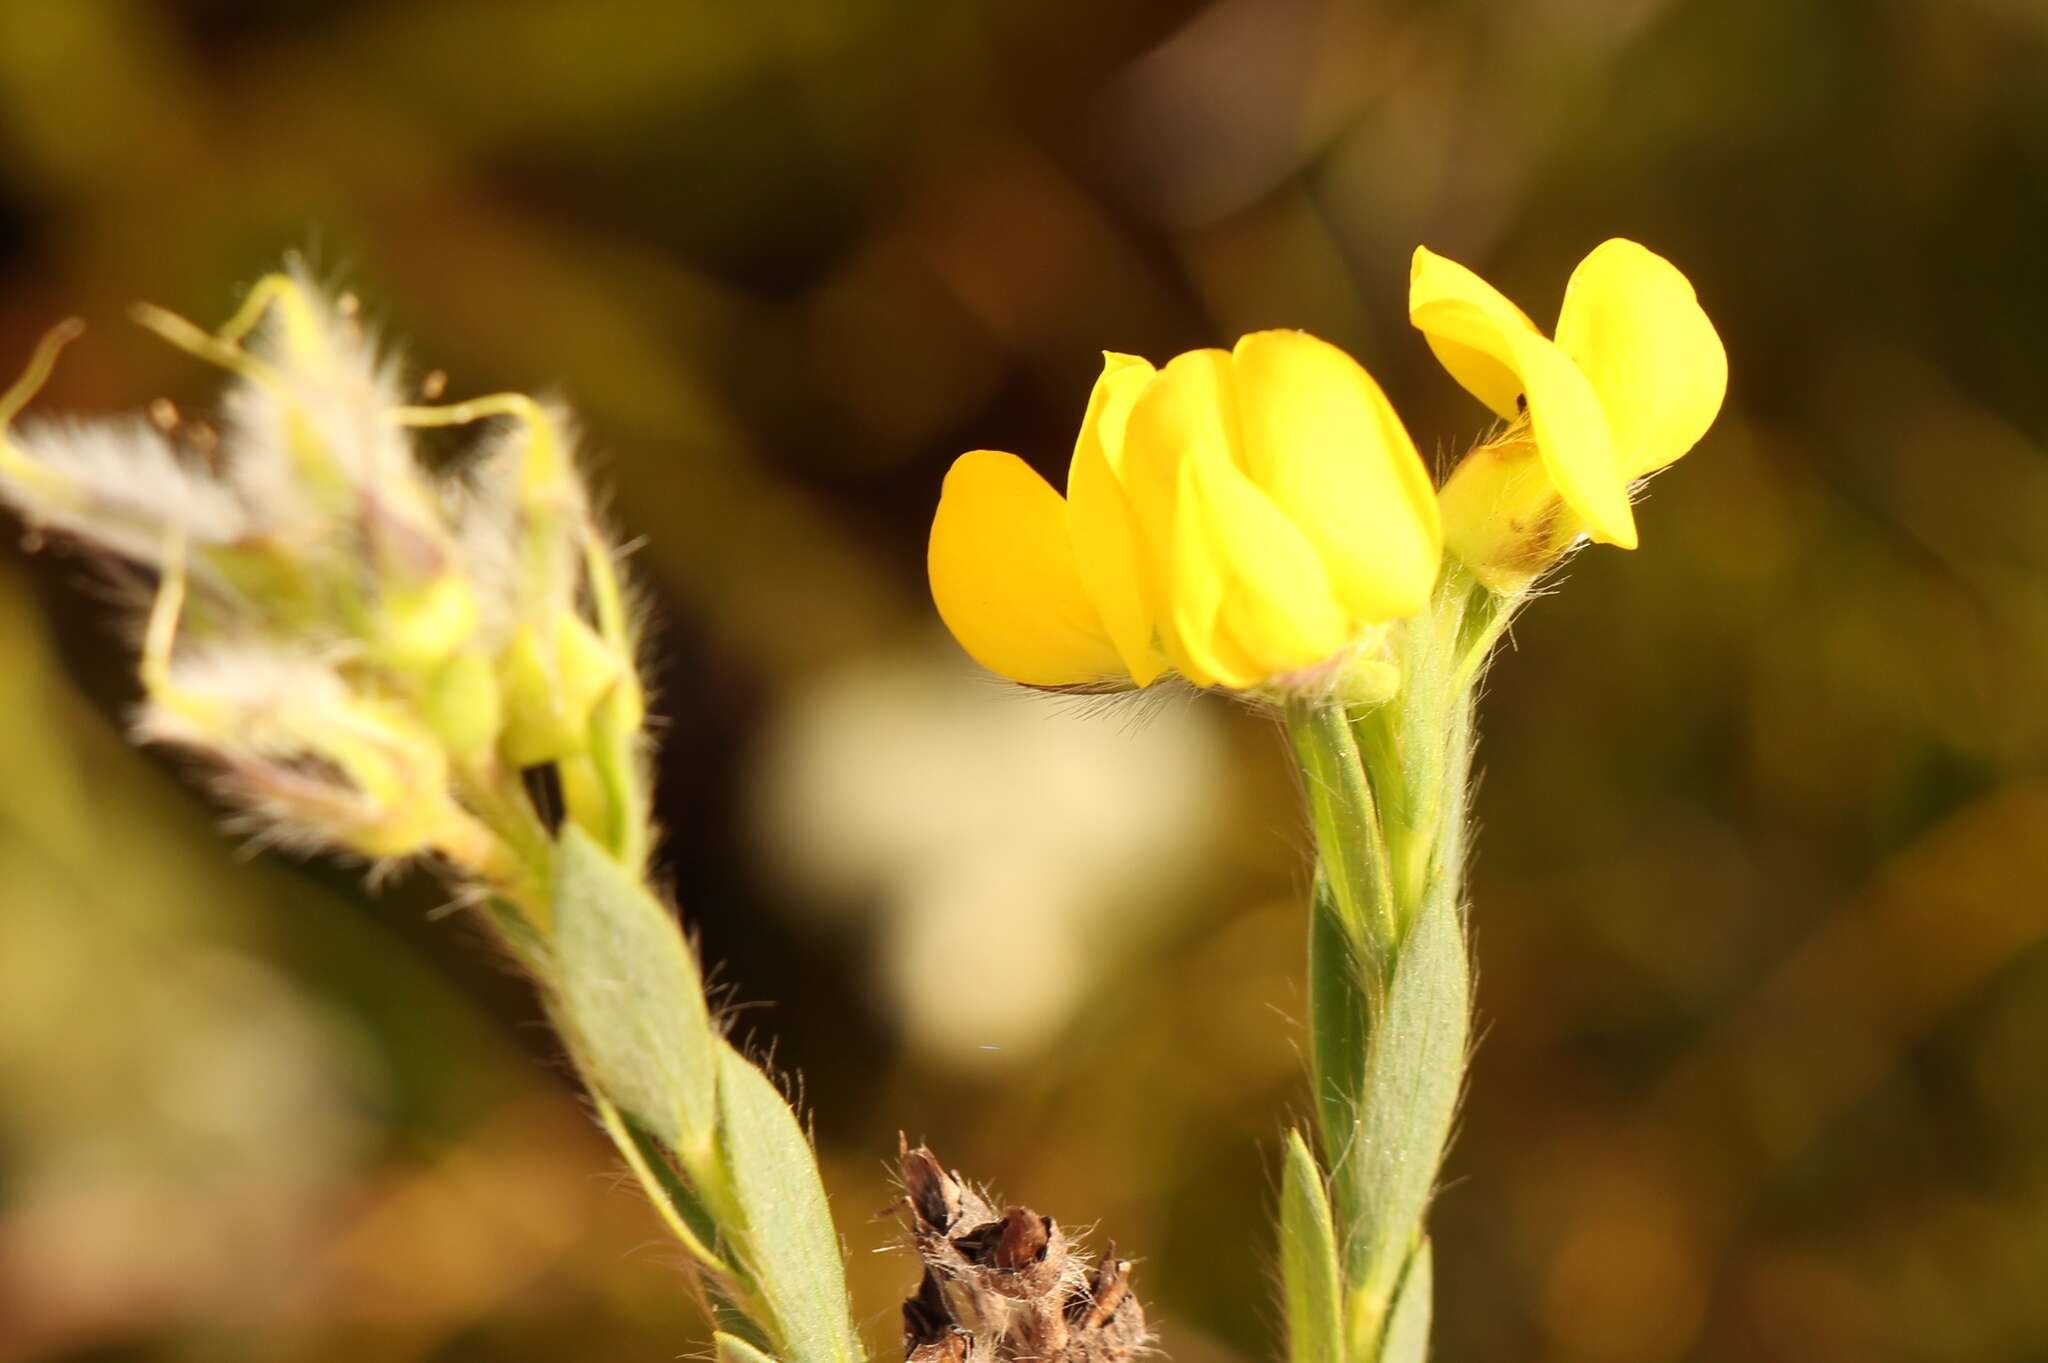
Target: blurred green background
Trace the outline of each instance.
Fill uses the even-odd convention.
[[[1426,451],[1455,452],[1481,422],[1404,321],[1408,253],[1418,241],[1476,265],[1547,324],[1573,262],[1605,235],[1633,235],[1681,264],[1725,334],[1734,379],[1720,425],[1642,506],[1643,549],[1588,552],[1518,629],[1487,696],[1474,918],[1484,1039],[1438,1217],[1439,1357],[1458,1360],[2023,1360],[2048,1358],[2048,729],[2048,6],[2037,0],[1240,0],[1187,4],[463,0],[373,4],[15,0],[0,9],[0,357],[8,373],[54,318],[86,317],[45,408],[204,407],[215,378],[122,321],[137,297],[213,322],[286,250],[301,250],[461,395],[517,386],[569,396],[660,613],[662,863],[748,1033],[803,1075],[869,1338],[889,1358],[912,1266],[893,1244],[887,1159],[902,1128],[968,1172],[1131,1253],[1166,1354],[1185,1363],[1278,1357],[1268,1210],[1278,1136],[1305,1104],[1297,1053],[1306,836],[1271,724],[1221,701],[1147,700],[1091,712],[1007,691],[963,665],[923,593],[923,540],[946,463],[969,446],[1017,449],[1058,480],[1101,348],[1165,355],[1267,325],[1305,326],[1354,350],[1384,382]],[[0,1360],[657,1360],[689,1355],[706,1336],[675,1254],[617,1176],[523,987],[419,878],[364,895],[349,869],[248,853],[175,763],[129,750],[122,575],[0,543]]]

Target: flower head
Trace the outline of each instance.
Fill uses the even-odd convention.
[[[1459,466],[1443,490],[1447,547],[1493,587],[1515,590],[1552,563],[1581,535],[1632,549],[1638,540],[1628,497],[1632,483],[1680,458],[1702,437],[1719,411],[1728,379],[1725,353],[1688,280],[1669,262],[1632,241],[1610,238],[1581,261],[1568,282],[1554,337],[1546,337],[1519,308],[1465,267],[1418,247],[1411,274],[1410,317],[1456,380],[1511,425],[1500,439],[1481,446]]]
[[[137,309],[144,325],[234,375],[199,458],[174,438],[180,422],[14,422],[76,327],[53,330],[18,383],[0,397],[0,499],[31,524],[158,570],[160,584],[145,639],[138,735],[202,756],[264,835],[298,845],[345,849],[380,862],[434,855],[464,883],[513,900],[540,926],[549,910],[549,830],[523,790],[522,772],[551,767],[561,789],[560,811],[630,864],[644,857],[647,825],[638,733],[644,715],[632,627],[610,546],[592,517],[566,413],[517,393],[440,406],[407,403],[398,366],[375,345],[350,306],[295,273],[266,277],[227,325],[212,333],[154,307]],[[433,470],[420,458],[416,429],[500,421],[462,470]]]
[[[1171,670],[1197,685],[1247,690],[1341,677],[1343,661],[1379,639],[1385,625],[1423,609],[1438,573],[1442,539],[1432,485],[1410,437],[1373,379],[1343,352],[1302,332],[1270,331],[1245,336],[1234,349],[1189,351],[1159,369],[1134,356],[1107,354],[1076,441],[1064,499],[1016,455],[984,450],[962,455],[947,477],[930,540],[929,573],[940,615],[968,653],[997,673],[1030,685],[1149,684]]]

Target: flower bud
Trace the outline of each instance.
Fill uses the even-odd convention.
[[[498,739],[504,711],[498,676],[485,650],[472,645],[455,653],[435,673],[424,697],[422,712],[430,728],[443,740],[455,761],[471,766],[482,762]]]
[[[1512,433],[1475,448],[1461,461],[1439,494],[1447,552],[1462,562],[1486,588],[1503,595],[1520,594],[1539,575],[1562,558],[1582,532],[1580,523],[1567,507],[1545,469],[1538,448],[1526,432]]]
[[[430,674],[476,636],[481,611],[470,581],[455,572],[444,573],[419,586],[392,584],[379,599],[370,644],[374,659],[397,673]]]
[[[563,610],[546,623],[522,622],[498,665],[505,702],[505,721],[500,743],[505,760],[524,768],[588,751],[591,719],[599,703],[627,671],[622,661],[581,617]]]

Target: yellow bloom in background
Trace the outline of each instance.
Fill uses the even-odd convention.
[[[1149,684],[1170,670],[1198,685],[1253,689],[1327,663],[1427,604],[1441,562],[1442,536],[1432,484],[1410,437],[1372,377],[1343,352],[1302,332],[1270,331],[1245,336],[1232,351],[1189,351],[1158,370],[1138,357],[1108,354],[1076,442],[1064,498],[1015,455],[985,450],[962,455],[948,474],[931,535],[928,566],[935,603],[950,630],[973,658],[1006,677],[1031,685]]]
[[[1519,308],[1465,267],[1418,247],[1411,274],[1410,317],[1452,376],[1511,426],[1462,462],[1442,492],[1447,547],[1491,587],[1514,591],[1555,560],[1580,536],[1633,549],[1638,541],[1628,496],[1632,483],[1680,458],[1703,436],[1720,409],[1728,378],[1725,352],[1690,283],[1671,263],[1632,241],[1610,238],[1581,261],[1568,283],[1553,340],[1546,337]]]

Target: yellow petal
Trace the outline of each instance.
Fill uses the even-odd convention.
[[[1722,343],[1685,276],[1670,262],[1632,241],[1612,238],[1593,250],[1575,270],[1568,285],[1557,328],[1556,343],[1588,377],[1608,413],[1619,471],[1630,481],[1672,463],[1702,438],[1719,411],[1727,387],[1727,360]]]
[[[1355,628],[1334,597],[1322,561],[1301,531],[1238,468],[1222,462],[1203,460],[1186,465],[1183,517],[1200,521],[1222,570],[1224,592],[1208,644],[1220,657],[1232,646],[1241,651],[1256,676],[1232,683],[1240,687],[1324,661],[1346,646]]]
[[[1516,400],[1524,391],[1512,353],[1513,338],[1519,334],[1541,336],[1534,324],[1517,306],[1466,267],[1418,246],[1411,263],[1410,320],[1424,335],[1442,364],[1460,384],[1503,419],[1512,421],[1518,413]]]
[[[1360,622],[1383,622],[1413,614],[1426,606],[1438,572],[1442,543],[1435,488],[1414,444],[1376,382],[1348,354],[1299,331],[1267,331],[1243,337],[1233,352],[1241,436],[1241,455],[1251,479],[1313,544],[1339,601]]]
[[[1160,644],[1174,668],[1198,685],[1248,685],[1237,678],[1247,669],[1213,643],[1225,588],[1223,564],[1210,542],[1206,522],[1185,512],[1186,467],[1192,460],[1232,464],[1236,417],[1228,353],[1201,349],[1174,357],[1143,389],[1132,406],[1124,430],[1118,473],[1140,533],[1143,557],[1159,603],[1156,626]]]
[[[1259,666],[1221,625],[1228,587],[1223,559],[1207,517],[1194,512],[1198,460],[1179,463],[1176,476],[1182,490],[1175,500],[1178,512],[1172,526],[1167,565],[1171,574],[1169,607],[1161,622],[1161,640],[1178,673],[1197,685],[1249,689],[1264,678]]]
[[[1539,333],[1520,310],[1465,268],[1418,247],[1411,283],[1411,317],[1455,378],[1504,418],[1515,420],[1526,396],[1527,414],[1545,466],[1562,497],[1595,540],[1635,548],[1636,534],[1627,494],[1628,481],[1617,465],[1605,410],[1587,378],[1559,348]]]
[[[1122,663],[1081,583],[1067,526],[1067,507],[1058,493],[1024,462],[1011,454],[983,450],[961,455],[947,475],[930,537],[928,567],[934,601],[943,620],[966,651],[985,667],[1018,682],[1035,685],[1076,684],[1121,676]]]
[[[1606,413],[1588,380],[1562,351],[1540,335],[1513,338],[1513,349],[1527,397],[1529,422],[1545,467],[1563,500],[1582,519],[1592,539],[1630,549],[1636,548],[1637,536],[1627,491],[1628,481],[1617,467]]]
[[[1242,689],[1327,658],[1345,645],[1352,625],[1334,598],[1322,563],[1308,539],[1242,471],[1234,363],[1225,352],[1209,350],[1177,356],[1146,386],[1131,410],[1123,439],[1123,479],[1150,550],[1163,601],[1158,631],[1168,659],[1190,680]]]
[[[1089,402],[1068,475],[1069,520],[1079,576],[1127,670],[1139,686],[1149,685],[1168,666],[1155,641],[1156,590],[1148,571],[1139,526],[1118,475],[1123,456],[1124,431],[1132,405],[1156,371],[1138,357],[1108,353]]]

